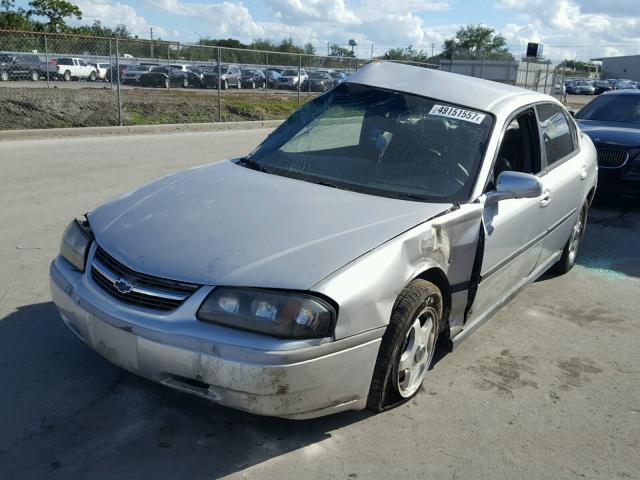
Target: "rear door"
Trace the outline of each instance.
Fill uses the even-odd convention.
[[[559,105],[552,103],[544,103],[536,106],[543,162],[543,169],[539,176],[543,184],[543,214],[548,230],[543,246],[539,262],[541,264],[563,248],[577,219],[582,200],[585,195],[585,180],[587,176],[587,168],[585,159],[578,147],[577,131],[564,110]]]

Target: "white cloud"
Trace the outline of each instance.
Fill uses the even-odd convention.
[[[633,5],[637,5],[637,1],[631,2],[620,0],[606,2],[598,0],[531,0],[524,2],[517,0],[500,0],[497,4],[498,8],[518,12],[517,22],[506,25],[501,31],[509,43],[519,45],[522,49],[527,41],[537,41],[545,44],[545,54],[554,59],[571,58],[586,59],[614,54],[625,54],[636,53],[640,42],[640,10],[629,8]],[[605,9],[605,2],[610,7]]]
[[[83,13],[83,19],[74,23],[91,24],[98,19],[103,25],[113,27],[119,24],[125,24],[134,35],[138,35],[147,38],[152,26],[157,36],[167,36],[167,31],[161,26],[152,25],[132,7],[118,1],[106,0],[76,0],[74,3],[78,6]]]

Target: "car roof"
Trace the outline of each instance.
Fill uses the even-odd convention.
[[[604,93],[604,95],[640,95],[640,90],[634,89],[625,89],[623,90],[612,90]]]
[[[522,88],[469,76],[420,67],[385,61],[374,61],[361,68],[348,78],[347,82],[388,89],[441,100],[446,102],[470,107],[475,109],[491,112],[500,104],[509,99],[522,100],[515,103],[531,103],[537,96],[539,101],[557,101],[552,97]]]

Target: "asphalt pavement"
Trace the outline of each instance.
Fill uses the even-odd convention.
[[[351,412],[303,422],[251,416],[155,384],[113,366],[79,341],[63,324],[50,299],[47,274],[50,260],[57,254],[60,235],[70,219],[110,197],[178,169],[247,153],[267,134],[267,130],[236,131],[0,142],[0,479],[177,479],[249,478],[424,479],[640,479],[640,333],[638,327],[640,275],[640,208],[637,201],[601,199],[592,210],[578,265],[564,277],[547,276],[526,288],[518,297],[453,352],[441,356],[426,379],[421,393],[407,404],[379,415]]]

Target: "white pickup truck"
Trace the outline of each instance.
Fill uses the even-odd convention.
[[[58,78],[68,81],[72,80],[85,79],[89,81],[96,81],[97,77],[96,67],[88,64],[83,60],[79,58],[66,57],[56,58],[57,74]]]

